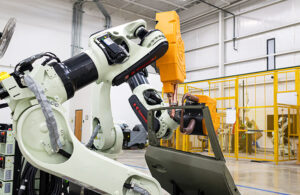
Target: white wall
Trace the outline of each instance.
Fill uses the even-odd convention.
[[[229,9],[227,9],[237,15],[237,26],[236,30],[237,36],[237,47],[238,51],[233,51],[232,34],[232,17],[225,15],[224,53],[225,57],[225,76],[233,75],[266,70],[266,43],[267,39],[276,38],[276,68],[280,68],[300,65],[300,7],[300,0],[263,0],[259,1],[255,0]],[[218,11],[216,13],[208,16],[202,17],[196,21],[189,23],[185,22],[182,26],[183,40],[185,41],[187,76],[188,80],[200,80],[212,78],[219,76],[218,70],[219,62],[219,20]],[[181,13],[182,19],[186,18],[186,13]]]
[[[58,1],[46,2],[48,1],[28,0],[25,1],[17,0],[11,1],[0,1],[0,29],[3,29],[7,21],[11,17],[15,17],[17,21],[16,29],[6,53],[2,59],[0,59],[0,67],[1,71],[12,72],[15,65],[20,61],[34,54],[46,51],[50,51],[57,54],[62,59],[68,58],[70,55],[71,14],[70,2]],[[10,117],[10,109],[6,109],[0,111],[0,122],[9,123],[11,122]],[[66,103],[66,108],[68,108],[68,103]]]
[[[266,43],[267,39],[276,38],[276,68],[281,68],[300,65],[300,0],[251,0],[246,3],[227,9],[237,15],[236,23],[237,45],[237,51],[233,50],[232,34],[232,16],[225,14],[224,28],[224,32],[220,28],[219,12],[217,11],[213,14],[207,15],[189,23],[186,22],[189,13],[181,12],[181,20],[184,21],[181,27],[183,39],[185,43],[187,78],[192,81],[198,80],[202,80],[219,77],[219,69],[221,52],[224,52],[224,76],[236,75],[246,73],[261,71],[265,71],[267,67],[266,52],[267,52]],[[269,105],[273,105],[273,86],[271,77],[266,79],[268,83],[265,90],[263,85],[252,86],[248,84],[248,91],[244,94],[247,106],[260,106]],[[267,129],[266,115],[273,115],[274,109],[249,109],[246,115],[251,120],[255,120],[259,129]],[[296,97],[294,93],[278,94],[278,102],[292,104],[296,104]],[[267,146],[263,145],[265,138],[259,140],[261,146],[272,148],[271,139],[267,138]],[[223,43],[220,39],[220,32],[224,34],[224,50],[219,51],[219,46]],[[227,102],[224,106],[225,108],[234,107],[232,102],[230,107]],[[239,95],[241,100],[243,95],[240,87]],[[287,79],[294,80],[294,77],[289,75]],[[207,86],[195,86],[201,88],[207,88]],[[280,81],[285,81],[281,77]],[[282,88],[282,83],[278,85]],[[234,94],[233,90],[230,94]],[[218,89],[216,93],[218,96]]]
[[[128,100],[132,93],[130,87],[125,83],[121,85],[111,88],[111,103],[113,118],[115,123],[120,123],[124,122],[128,124],[129,128],[133,128],[135,125],[140,123],[137,117],[134,113],[130,105]],[[83,111],[83,120],[84,120],[82,128],[82,140],[84,143],[88,141],[92,131],[92,108],[93,104],[91,103],[93,99],[91,94],[96,95],[92,93],[93,86],[89,86],[82,89],[77,92],[74,97],[71,101],[70,112],[70,117],[72,126],[70,127],[74,128],[75,111],[82,109]],[[149,74],[148,78],[149,82],[156,90],[161,91],[162,87],[162,83],[160,81],[159,75],[153,74]],[[100,97],[100,95],[95,94]]]
[[[71,127],[74,128],[75,124],[75,111],[82,109],[83,111],[82,141],[83,143],[87,142],[91,134],[92,130],[92,99],[92,92],[93,86],[88,86],[83,89],[79,90],[75,95],[70,101],[70,119]],[[130,128],[133,128],[135,124],[140,123],[131,108],[129,104],[128,100],[132,93],[130,89],[126,83],[117,87],[112,87],[111,92],[112,112],[115,123],[124,122],[128,124]],[[89,13],[92,14],[99,12],[96,7],[88,4],[85,8],[85,12],[83,16],[82,37],[82,44],[83,50],[87,47],[88,43],[88,39],[91,34],[99,30],[98,25],[103,29],[105,22],[100,13],[98,16],[93,15],[89,15]],[[124,14],[121,12],[112,12],[112,26],[115,26],[138,19],[141,17]],[[150,75],[149,80],[157,80],[154,85],[157,89],[161,90],[162,86],[159,81],[159,78],[157,75]],[[148,28],[154,28],[154,24],[152,21],[148,21]]]
[[[17,20],[17,25],[16,30],[6,54],[0,61],[0,65],[9,66],[9,65],[13,66],[18,62],[34,54],[44,51],[51,51],[56,54],[62,59],[66,59],[70,57],[72,17],[72,9],[73,1],[67,0],[53,0],[49,1],[45,0],[9,0],[11,1],[0,0],[0,29],[2,30],[7,21],[11,17],[15,17]],[[82,47],[86,49],[88,41],[89,35],[97,31],[104,29],[105,19],[93,3],[89,3],[84,6],[84,11],[82,33]],[[140,18],[135,16],[109,10],[109,13],[112,13],[112,25],[114,26]]]
[[[17,27],[8,49],[4,57],[0,61],[0,71],[4,71],[11,72],[15,64],[31,55],[45,51],[50,51],[56,54],[63,60],[69,58],[71,54],[71,39],[72,17],[72,9],[73,1],[67,0],[53,0],[49,1],[43,0],[9,0],[11,1],[0,0],[0,31],[11,16],[17,18]],[[87,87],[79,91],[72,100],[66,103],[65,107],[70,119],[71,127],[74,128],[74,114],[76,109],[83,109],[84,113],[83,134],[83,142],[89,137],[91,131],[89,127],[91,108],[90,100],[91,88]],[[127,100],[131,93],[130,89],[125,85],[117,88],[113,88],[111,97],[113,104],[113,114],[116,116],[114,121],[127,121],[131,126],[138,122],[130,108]],[[82,45],[83,49],[87,48],[88,39],[89,35],[97,31],[104,29],[105,19],[93,3],[84,4],[84,10],[82,26]],[[115,9],[107,9],[112,18],[112,25],[114,26],[141,18],[131,14],[127,14]],[[10,122],[10,109],[6,109],[0,111],[0,122]],[[148,21],[151,29],[155,23]],[[161,89],[161,85],[157,88]]]

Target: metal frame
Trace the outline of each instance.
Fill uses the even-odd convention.
[[[110,3],[102,2],[103,4],[113,9],[115,9],[122,12],[129,14],[138,16],[151,21],[155,21],[155,18],[152,18],[148,16],[140,14],[124,9],[125,8],[127,7],[129,3],[123,7],[119,8],[109,4]]]
[[[207,128],[208,134],[215,157],[216,160],[226,161],[221,150],[214,128],[209,109],[207,106],[199,105],[196,106],[184,106],[164,107],[149,110],[148,113],[148,124],[149,144],[152,146],[160,147],[160,140],[156,138],[155,132],[154,129],[154,114],[156,111],[178,109],[200,109],[202,110],[205,121],[206,126]]]
[[[203,0],[197,0],[199,1],[219,10],[228,14],[232,15],[233,19],[232,17],[233,21],[233,39],[232,37],[233,44],[233,48],[236,52],[237,51],[236,44],[236,15],[233,13],[227,10],[220,7],[216,6],[215,5],[210,3]]]
[[[157,1],[164,2],[165,3],[173,6],[179,8],[186,10],[189,8],[185,8],[185,7],[172,2],[167,0],[159,0]]]
[[[13,195],[18,195],[20,184],[20,178],[19,178],[21,174],[22,170],[22,165],[21,167],[22,163],[21,164],[22,160],[22,155],[18,146],[17,140],[15,143],[15,152],[14,165],[13,188]]]
[[[122,1],[126,2],[130,4],[133,4],[139,6],[143,8],[145,8],[152,11],[157,12],[163,12],[163,10],[158,9],[151,7],[145,5],[134,1],[132,0],[124,0]]]
[[[266,42],[266,47],[267,53],[266,51],[267,55],[267,71],[271,70],[275,70],[276,68],[276,39],[274,38],[269,38],[271,39],[267,39]],[[269,53],[269,41],[271,41],[274,40],[274,52],[272,56],[273,58],[274,56],[274,69],[269,69],[269,57],[271,57]]]
[[[185,106],[165,107],[149,110],[148,115],[148,132],[150,145],[147,148],[145,156],[147,164],[153,177],[157,179],[165,190],[174,195],[180,195],[188,193],[206,194],[219,194],[238,195],[240,194],[225,163],[225,159],[221,150],[214,128],[209,109],[207,106],[201,105],[195,106]],[[171,148],[161,147],[159,139],[156,138],[154,127],[154,115],[156,111],[164,110],[166,109],[201,109],[203,114],[207,130],[215,156],[206,156],[199,154],[176,150]],[[220,187],[215,188],[216,184]]]
[[[251,155],[246,154],[249,152],[243,153],[239,151],[239,146],[243,143],[239,143],[239,133],[230,134],[234,140],[234,153],[224,153],[224,157],[229,157],[237,159],[245,159],[259,161],[272,161],[276,164],[282,161],[286,161],[298,159],[298,163],[300,163],[300,145],[297,151],[296,145],[297,139],[300,144],[300,67],[293,67],[255,73],[251,73],[214,79],[190,82],[178,85],[181,93],[189,93],[191,88],[200,88],[199,94],[209,95],[210,97],[214,97],[215,93],[217,94],[216,99],[219,104],[218,107],[219,112],[223,112],[221,104],[222,101],[227,101],[226,107],[228,107],[228,100],[232,101],[230,107],[235,107],[237,111],[236,114],[236,118],[235,131],[239,132],[242,134],[248,130],[250,133],[247,137],[251,136],[251,131],[256,136],[252,136],[252,141],[256,142],[257,137],[256,133],[260,132],[265,136],[260,140],[261,148],[259,150],[256,144],[252,145],[252,150],[254,150]],[[282,155],[280,152],[282,150],[277,141],[282,138],[279,134],[280,129],[278,125],[278,119],[282,114],[287,115],[290,113],[290,118],[293,117],[293,123],[297,123],[297,133],[290,131],[295,129],[296,127],[289,127],[289,137],[291,138],[290,142],[293,143],[290,148],[297,153],[298,157],[293,152],[286,153]],[[182,134],[177,129],[174,138],[169,141],[168,142],[169,147],[179,150],[191,152],[204,152],[197,148],[199,140],[191,138],[192,136]],[[241,124],[239,124],[239,117],[242,117],[242,113],[243,109],[251,109],[250,119],[251,117],[255,122],[257,119],[260,130],[253,128],[244,130],[239,128]],[[297,93],[297,105],[286,105],[276,101],[278,94],[287,93],[292,93],[290,92]],[[241,88],[240,84],[243,80],[245,83],[245,93],[248,89],[251,96],[255,97],[249,105],[239,105],[239,102],[243,100],[239,98],[239,93],[243,92],[238,90]],[[262,119],[261,117],[274,114],[274,128],[267,130],[267,119]],[[216,91],[221,83],[226,83],[226,94],[221,96]],[[266,135],[271,133],[274,132],[274,146],[268,144]],[[221,150],[223,149],[221,139],[220,141]],[[165,141],[161,145],[166,146]],[[273,94],[268,94],[270,90]],[[208,152],[208,156],[213,154]],[[217,89],[213,89],[215,85]]]

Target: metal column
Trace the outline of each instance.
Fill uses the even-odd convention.
[[[218,49],[219,53],[218,57],[219,55],[218,63],[219,61],[219,77],[224,77],[224,64],[225,60],[224,55],[225,57],[224,42],[224,36],[225,32],[224,23],[224,13],[223,11],[219,11],[219,44]]]
[[[295,72],[295,88],[297,92],[297,107],[298,105],[297,112],[297,125],[298,141],[298,148],[297,155],[298,153],[297,158],[297,164],[300,164],[300,130],[299,126],[300,122],[299,116],[300,118],[300,113],[298,112],[300,112],[299,108],[300,104],[300,69],[297,69]]]
[[[234,151],[236,160],[238,160],[239,152],[239,80],[240,79],[236,78],[235,83],[235,103],[236,115],[236,119],[234,135]]]
[[[274,101],[273,99],[274,103],[274,160],[277,166],[279,158],[278,153],[278,105],[277,101],[278,85],[278,73],[276,70],[274,73]]]

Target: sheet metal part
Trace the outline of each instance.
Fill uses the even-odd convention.
[[[148,127],[149,141],[150,145],[147,149],[145,157],[146,157],[146,161],[153,177],[155,177],[160,183],[162,187],[170,193],[174,195],[187,194],[185,195],[200,194],[221,194],[236,195],[240,194],[225,164],[225,160],[217,139],[208,107],[203,105],[192,106],[178,106],[153,109],[148,112]],[[202,109],[208,132],[208,134],[215,157],[211,157],[198,154],[189,153],[169,148],[160,147],[160,140],[155,137],[155,133],[153,130],[153,121],[156,110],[157,111],[166,109]],[[185,159],[183,161],[179,159]]]

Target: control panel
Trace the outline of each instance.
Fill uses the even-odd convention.
[[[14,132],[11,124],[0,124],[0,194],[7,195],[12,195],[13,193],[13,189],[14,171],[14,167],[15,155],[14,157],[15,151],[15,141]]]
[[[9,181],[10,182],[0,181],[0,194],[3,195],[12,195],[12,190],[13,182]]]
[[[5,181],[9,181],[13,180],[14,161],[14,156],[0,156],[0,180]]]
[[[14,155],[15,145],[14,133],[10,127],[8,130],[0,130],[0,154],[3,155]]]

